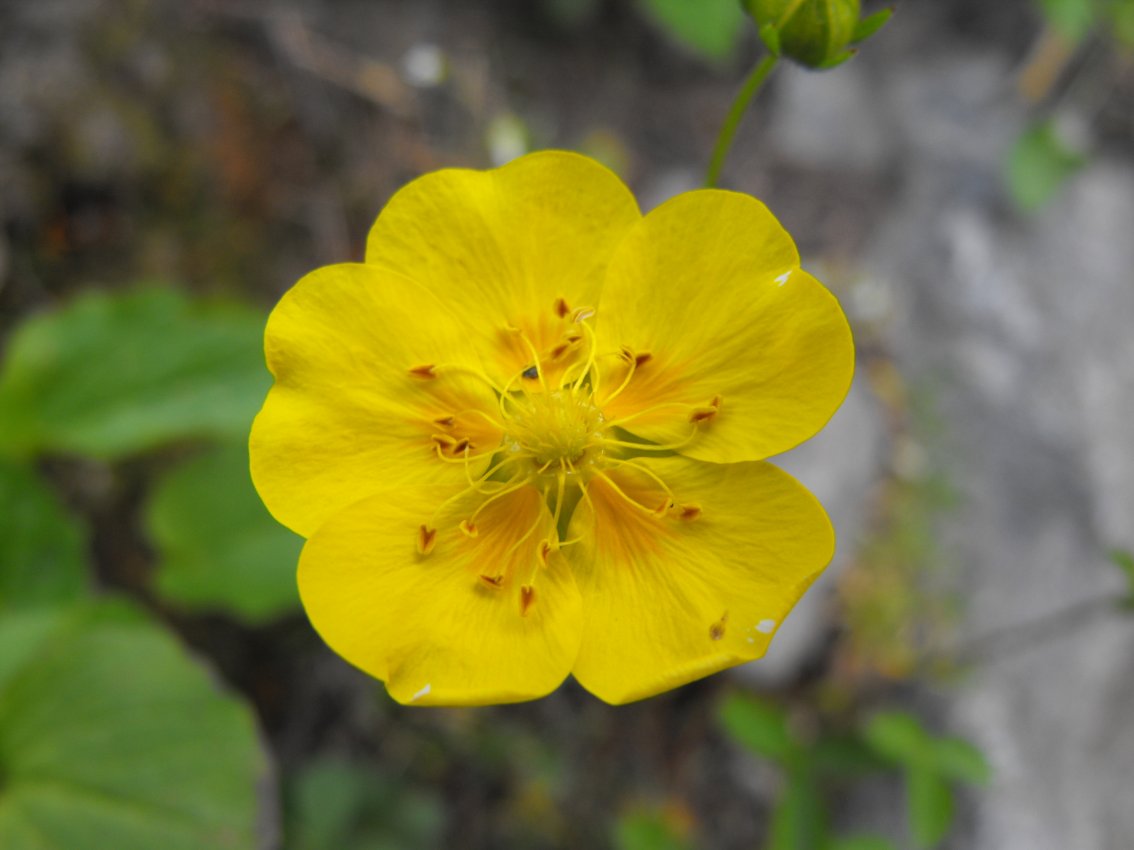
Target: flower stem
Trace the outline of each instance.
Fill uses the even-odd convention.
[[[707,172],[706,186],[711,188],[716,186],[727,155],[740,122],[750,103],[777,64],[778,57],[770,52],[754,67],[745,80],[720,130]]]

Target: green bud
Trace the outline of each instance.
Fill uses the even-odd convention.
[[[773,54],[782,55],[808,67],[820,69],[833,67],[849,59],[856,52],[849,46],[875,33],[892,15],[892,9],[885,9],[861,20],[859,0],[740,0],[757,25],[762,40]]]

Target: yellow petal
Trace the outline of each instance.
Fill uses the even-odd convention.
[[[763,655],[776,628],[833,556],[834,534],[825,513],[813,496],[787,474],[767,463],[710,464],[680,457],[635,461],[669,485],[675,505],[663,516],[653,511],[669,497],[651,478],[625,465],[610,475],[613,483],[595,477],[572,519],[570,535],[582,540],[567,550],[587,613],[584,636],[573,673],[583,686],[607,702],[618,704],[646,697]]]
[[[540,493],[527,486],[488,504],[475,518],[475,538],[458,527],[486,497],[474,493],[454,500],[437,516],[431,516],[453,489],[434,486],[394,489],[351,506],[326,522],[306,544],[299,564],[299,589],[310,620],[328,644],[351,663],[386,682],[389,693],[402,703],[464,705],[512,702],[540,697],[555,689],[567,675],[576,654],[581,632],[581,608],[578,590],[562,557],[553,551],[544,566],[539,550],[552,530],[552,517]],[[429,532],[428,546],[420,547],[422,535]]]
[[[346,264],[317,269],[286,293],[269,318],[265,336],[268,365],[276,380],[253,426],[250,445],[252,478],[264,502],[279,521],[306,537],[345,506],[392,484],[464,479],[462,440],[469,440],[478,472],[501,441],[501,432],[490,420],[496,413],[495,393],[487,382],[468,376],[479,367],[461,323],[433,296],[414,283],[368,265]],[[452,457],[448,463],[438,457],[439,440],[451,441],[439,447]]]
[[[414,278],[467,320],[495,378],[503,382],[533,364],[532,348],[540,358],[550,358],[572,330],[570,311],[596,303],[608,260],[627,229],[641,217],[634,198],[618,177],[592,159],[566,152],[548,151],[523,156],[498,169],[487,171],[449,169],[427,174],[410,183],[394,195],[373,226],[368,239],[366,261]]]
[[[853,344],[847,321],[836,299],[815,279],[798,268],[798,256],[790,237],[762,204],[749,196],[714,189],[683,194],[652,211],[628,234],[611,262],[596,319],[601,351],[627,350],[642,361],[622,392],[603,405],[608,420],[626,419],[625,428],[640,437],[668,445],[690,439],[680,450],[685,455],[718,462],[760,459],[786,450],[813,435],[825,424],[847,393],[853,370]],[[600,402],[622,384],[629,368],[625,358],[607,357],[599,396]]]

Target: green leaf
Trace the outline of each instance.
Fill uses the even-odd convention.
[[[638,0],[638,4],[646,16],[662,28],[679,43],[689,48],[710,60],[719,62],[728,59],[734,53],[745,23],[745,16],[737,0]]]
[[[219,692],[210,674],[186,655],[172,637],[125,606],[107,606],[7,615],[0,619],[0,847],[10,850],[246,850],[257,846],[257,784],[265,781],[267,768],[250,711],[241,701]]]
[[[940,773],[949,779],[976,785],[985,785],[991,780],[991,769],[982,752],[970,743],[961,739],[944,737],[933,741],[934,761]]]
[[[145,513],[146,526],[159,554],[155,586],[160,595],[188,609],[219,609],[251,623],[262,622],[295,609],[299,603],[294,574],[303,540],[271,518],[249,480],[247,445],[216,447],[192,459],[165,478],[154,493]]]
[[[894,844],[886,839],[873,836],[855,836],[857,837],[838,838],[833,840],[827,845],[826,850],[894,850]]]
[[[949,785],[929,766],[917,766],[907,771],[906,779],[910,822],[915,846],[921,850],[927,850],[936,846],[947,834],[953,818],[953,800]]]
[[[245,435],[270,383],[262,358],[263,315],[244,306],[194,303],[177,291],[153,289],[125,294],[89,293],[62,308],[38,315],[20,326],[11,338],[0,378],[0,452],[20,454],[51,450],[110,459],[148,449],[167,441],[189,437]]]
[[[824,846],[828,837],[828,825],[825,806],[817,787],[811,765],[801,758],[795,758],[789,766],[786,785],[773,811],[767,850],[809,850]]]
[[[399,848],[438,846],[444,815],[440,801],[433,795],[406,787],[404,783],[371,769],[336,759],[323,759],[307,765],[291,784],[287,798],[287,850],[326,850],[330,848],[349,848],[353,850],[395,850]]]
[[[735,694],[726,699],[720,710],[720,720],[729,735],[744,746],[757,754],[781,761],[787,758],[796,748],[788,730],[786,714],[783,709],[752,697]]]
[[[1125,550],[1115,549],[1109,553],[1110,560],[1121,570],[1125,573],[1130,583],[1129,592],[1129,599],[1134,602],[1134,553]]]
[[[32,469],[0,458],[0,515],[3,519],[4,530],[0,537],[0,612],[41,605],[67,602],[84,596],[88,581],[84,557],[85,540],[81,526],[63,508],[52,491]]]
[[[615,824],[614,845],[617,850],[691,850],[692,846],[664,811],[650,811],[631,812],[619,818]]]
[[[851,778],[884,770],[887,765],[864,741],[857,737],[829,736],[820,739],[811,750],[818,770],[827,776]]]
[[[1086,157],[1070,149],[1060,137],[1052,121],[1043,121],[1030,127],[1023,132],[1010,152],[1007,164],[1007,181],[1012,198],[1020,209],[1027,212],[1038,210],[1054,196],[1066,180],[1086,164]]]
[[[1093,0],[1039,0],[1039,4],[1050,25],[1071,42],[1078,43],[1087,35],[1094,23]]]
[[[857,24],[851,41],[854,43],[860,42],[870,37],[882,28],[890,19],[895,11],[891,8],[885,8],[860,20]]]
[[[900,764],[932,763],[931,740],[915,717],[903,712],[883,712],[872,716],[865,729],[865,741],[884,759]]]

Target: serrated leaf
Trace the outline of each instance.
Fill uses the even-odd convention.
[[[82,597],[87,589],[88,578],[84,558],[85,539],[81,526],[59,503],[54,493],[34,470],[22,465],[0,459],[0,515],[3,519],[4,530],[0,537],[0,612],[48,604],[64,603]]]
[[[1040,208],[1053,197],[1066,180],[1086,164],[1086,157],[1069,149],[1059,136],[1052,121],[1044,121],[1031,126],[1022,133],[1010,153],[1007,164],[1007,180],[1009,189],[1016,206],[1025,211],[1034,211]]]
[[[788,730],[786,713],[781,708],[752,697],[736,694],[727,697],[720,710],[720,721],[729,735],[754,753],[777,760],[784,760],[796,748]]]
[[[123,294],[89,293],[60,308],[35,316],[17,329],[10,342],[0,375],[0,451],[24,455],[48,450],[110,459],[145,450],[171,440],[204,436],[239,437],[245,434],[270,382],[262,357],[262,334],[265,318],[255,310],[236,305],[196,303],[174,290],[153,289]]]
[[[745,17],[738,0],[638,0],[638,4],[647,17],[664,29],[674,40],[713,61],[721,61],[730,57],[734,52],[745,23]]]
[[[118,606],[6,615],[0,619],[0,774],[4,779],[0,803],[0,846],[8,850],[249,850],[257,846],[257,784],[264,781],[267,768],[250,711],[239,699],[219,692],[213,679],[163,630]]]
[[[260,623],[298,607],[295,571],[303,540],[276,522],[263,506],[250,481],[247,447],[242,443],[214,448],[194,458],[168,475],[154,492],[145,514],[146,526],[159,554],[154,586],[161,596],[185,608],[222,610],[250,623]]]
[[[991,769],[982,752],[969,742],[955,738],[944,737],[933,741],[934,762],[942,775],[952,780],[977,785],[985,785],[991,778]]]

